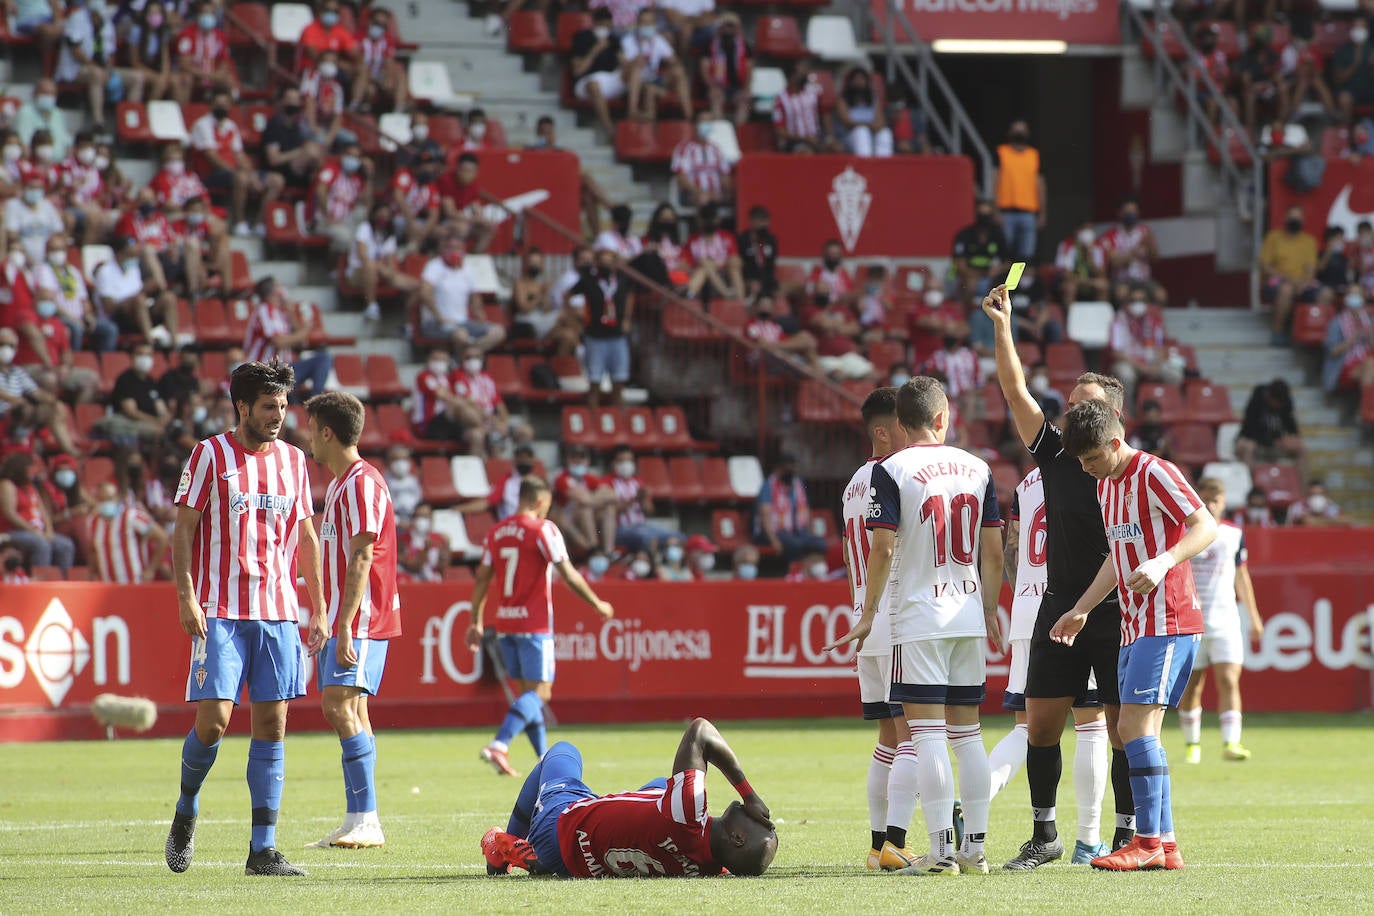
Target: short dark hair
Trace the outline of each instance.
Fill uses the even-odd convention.
[[[1096,384],[1102,389],[1108,404],[1119,414],[1123,410],[1125,390],[1124,386],[1120,380],[1114,377],[1094,372],[1084,372],[1075,380],[1075,386],[1091,384]]]
[[[611,455],[613,459],[627,452],[634,456],[634,449],[628,443],[619,443],[612,450]]]
[[[327,391],[310,398],[304,405],[308,416],[314,419],[318,427],[330,429],[343,446],[356,446],[362,433],[365,410],[361,401],[354,395],[339,391]]]
[[[470,162],[475,165],[480,165],[480,160],[474,153],[468,152],[463,152],[458,158],[457,162],[459,165]]]
[[[897,413],[900,424],[908,429],[932,429],[936,417],[947,408],[948,401],[944,390],[938,380],[929,376],[917,376],[908,380],[897,392]]]
[[[544,494],[551,492],[549,485],[544,479],[534,475],[530,475],[522,478],[518,495],[519,505],[533,505]]]
[[[247,403],[250,408],[263,396],[276,396],[288,394],[295,388],[295,378],[292,366],[274,360],[270,363],[255,361],[244,362],[232,372],[230,380],[230,397],[236,408],[239,403]]]
[[[1062,440],[1064,451],[1076,458],[1109,444],[1113,438],[1121,438],[1124,434],[1120,420],[1115,410],[1108,403],[1095,399],[1078,402],[1068,413]]]
[[[756,204],[750,208],[748,215],[750,219],[765,218],[771,218],[771,213],[765,206]]]
[[[1144,401],[1141,405],[1141,411],[1142,413],[1154,410],[1161,410],[1162,406],[1159,401],[1151,399]]]
[[[897,415],[898,391],[897,387],[887,386],[875,389],[866,398],[861,408],[861,414],[866,428],[871,429],[875,420],[884,419]]]
[[[613,18],[612,11],[607,7],[603,6],[592,9],[592,19],[594,22],[599,21],[609,20]]]

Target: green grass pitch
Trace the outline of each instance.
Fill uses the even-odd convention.
[[[934,908],[963,912],[1154,913],[1369,912],[1374,905],[1374,784],[1368,767],[1374,744],[1368,716],[1249,716],[1245,740],[1256,756],[1245,764],[1221,761],[1214,716],[1208,716],[1203,765],[1184,767],[1173,715],[1166,736],[1175,775],[1174,800],[1181,846],[1189,866],[1183,873],[1107,874],[1060,864],[1035,873],[917,879],[865,873],[862,866],[867,844],[864,778],[874,733],[865,723],[833,720],[720,724],[779,823],[780,850],[771,873],[760,879],[569,882],[519,876],[485,877],[477,841],[487,826],[504,822],[519,782],[497,776],[476,758],[487,731],[380,732],[378,773],[381,814],[388,842],[384,849],[356,851],[302,849],[338,824],[343,807],[338,743],[327,734],[288,736],[287,783],[277,840],[288,858],[311,872],[303,879],[245,878],[248,831],[245,714],[240,712],[203,792],[195,863],[186,875],[172,875],[163,864],[162,847],[176,792],[179,740],[0,745],[0,912],[385,912],[735,912],[908,913]],[[668,770],[682,725],[559,728],[550,737],[577,742],[587,761],[587,782],[598,791],[626,790]],[[994,804],[988,844],[994,866],[1012,855],[1029,833],[1026,782],[1021,774]],[[1071,846],[1074,827],[1071,732],[1067,740],[1058,823]],[[712,774],[708,798],[717,813],[734,795],[722,778]],[[1000,716],[984,723],[989,748],[1010,720]],[[518,769],[532,762],[527,744],[512,752]],[[911,845],[924,841],[918,807]],[[1109,788],[1105,832],[1112,828]]]

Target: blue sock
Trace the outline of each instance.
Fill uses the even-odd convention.
[[[220,743],[208,746],[202,744],[193,728],[184,741],[181,759],[181,779],[180,796],[176,804],[176,813],[185,816],[196,816],[198,812],[198,793],[216,759]]]
[[[1174,827],[1171,806],[1171,775],[1168,768],[1167,755],[1163,747],[1159,747],[1159,752],[1164,772],[1162,778],[1161,805],[1161,817],[1160,826],[1162,835],[1173,835]]]
[[[371,762],[373,758],[372,743],[368,735],[362,732],[341,740],[342,762],[346,791],[349,796],[346,809],[351,813],[375,811],[375,796],[371,780],[372,771]]]
[[[546,729],[543,712],[543,705],[541,700],[536,708],[535,717],[529,721],[524,730],[526,735],[530,742],[537,758],[541,758],[547,751]]]
[[[247,776],[252,808],[251,850],[255,851],[274,846],[276,823],[283,789],[284,771],[284,743],[280,741],[270,741],[254,739],[250,743],[247,766]]]
[[[1159,837],[1161,828],[1161,804],[1164,788],[1164,777],[1167,772],[1157,739],[1150,734],[1127,743],[1125,748],[1130,765],[1130,777],[1136,815],[1136,835],[1144,837]]]
[[[542,706],[538,695],[531,691],[527,691],[515,699],[495,737],[496,742],[508,746],[515,736],[537,717],[542,720]]]

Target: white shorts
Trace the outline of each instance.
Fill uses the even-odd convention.
[[[1193,666],[1194,670],[1202,670],[1211,665],[1231,663],[1240,664],[1244,662],[1244,636],[1238,622],[1232,626],[1206,628],[1196,654]]]
[[[621,73],[617,71],[600,71],[587,74],[576,82],[574,88],[574,94],[577,99],[585,101],[590,99],[589,85],[594,82],[598,85],[604,98],[608,101],[616,100],[624,96],[626,92],[626,86]]]
[[[888,703],[891,680],[891,656],[886,655],[863,655],[857,657],[857,669],[859,680],[861,702],[865,704],[874,703]]]
[[[984,637],[954,637],[910,642],[894,646],[892,684],[889,695],[891,702],[934,705],[980,705],[985,697],[985,664],[983,650]]]

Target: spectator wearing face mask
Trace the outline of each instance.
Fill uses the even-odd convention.
[[[308,23],[298,39],[296,68],[298,74],[302,74],[309,68],[320,61],[326,53],[334,53],[341,63],[345,73],[351,76],[358,68],[358,51],[357,38],[341,23],[340,4],[337,0],[323,0],[317,8],[315,17]]]
[[[17,548],[23,554],[25,565],[30,569],[37,566],[58,566],[64,578],[74,559],[74,544],[71,539],[56,532],[47,506],[38,489],[37,482],[42,472],[31,452],[13,452],[0,463],[0,534],[6,535],[6,543]]]
[[[300,306],[289,299],[285,287],[269,275],[259,280],[254,289],[254,303],[245,332],[244,348],[247,360],[269,363],[275,360],[292,366],[298,384],[293,396],[299,401],[325,390],[333,363],[331,355],[322,347],[300,352],[309,346],[310,328],[300,317]]]
[[[400,111],[404,109],[408,93],[407,70],[397,58],[397,41],[392,29],[392,13],[381,6],[371,6],[369,10],[366,24],[360,24],[356,39],[361,65],[358,70],[353,92],[355,103],[360,110],[378,110],[389,106],[392,111]]]
[[[109,8],[104,0],[86,0],[85,4],[77,4],[67,13],[62,30],[63,38],[53,79],[58,83],[81,83],[84,87],[94,123],[104,125],[107,95],[113,94],[133,102],[143,101],[144,75],[140,70],[119,66],[117,37],[113,20],[115,10]]]
[[[178,95],[177,101],[184,105],[195,97],[205,97],[221,91],[237,93],[237,76],[230,57],[228,36],[219,27],[219,13],[213,0],[202,0],[194,6],[194,18],[185,25],[175,39],[173,68],[178,77],[173,84]]]
[[[529,248],[522,256],[521,270],[512,286],[512,324],[514,337],[546,342],[560,352],[569,352],[568,345],[575,349],[580,330],[564,322],[569,315],[564,309],[555,307],[551,300],[551,285],[545,271],[543,253],[537,248]]]
[[[1332,87],[1336,93],[1338,104],[1347,126],[1353,122],[1355,108],[1374,105],[1374,46],[1369,39],[1368,18],[1359,15],[1352,21],[1347,40],[1337,48],[1331,62]]]
[[[774,99],[772,117],[778,151],[785,153],[815,153],[824,151],[826,144],[822,131],[820,107],[821,91],[818,84],[813,80],[809,63],[804,57],[792,65],[784,91]]]
[[[1272,229],[1265,235],[1260,254],[1260,264],[1262,283],[1262,301],[1273,305],[1272,328],[1272,343],[1285,346],[1288,342],[1289,323],[1295,302],[1312,300],[1317,291],[1318,244],[1316,238],[1304,230],[1304,212],[1300,205],[1289,207],[1282,227]]]
[[[78,134],[71,154],[59,163],[57,197],[73,227],[73,233],[87,244],[99,244],[107,238],[112,222],[112,216],[103,205],[105,191],[99,170],[95,167],[96,149],[93,132],[84,129]]]
[[[199,349],[193,345],[185,345],[178,351],[175,364],[170,366],[158,380],[158,388],[173,414],[181,414],[184,406],[196,395],[202,391],[202,380],[200,376],[200,358]]]
[[[760,295],[774,296],[779,292],[776,271],[778,248],[777,238],[771,231],[771,215],[763,205],[755,205],[750,209],[748,227],[739,234],[737,249],[741,257],[746,299],[752,299]]]
[[[145,557],[160,557],[165,551],[170,541],[167,533],[143,507],[120,502],[115,485],[107,481],[99,485],[96,496],[96,511],[91,519],[92,566],[96,581],[121,584],[130,584],[153,581],[158,570],[155,564],[145,562]]]
[[[985,296],[1010,259],[1010,247],[1001,227],[997,222],[992,202],[980,199],[976,206],[974,223],[960,230],[954,238],[949,281],[946,292],[953,298],[965,299]]]
[[[461,238],[454,233],[444,237],[439,254],[426,263],[421,274],[419,287],[415,294],[420,304],[420,329],[424,338],[447,341],[450,347],[459,351],[471,345],[485,352],[499,345],[505,338],[505,330],[500,325],[476,319],[471,310],[471,303],[475,290],[475,277],[463,266],[465,247]]]
[[[573,37],[570,58],[570,70],[574,83],[574,94],[578,99],[590,102],[598,122],[608,136],[614,136],[615,130],[609,111],[608,103],[624,97],[626,90],[624,74],[624,61],[620,38],[615,29],[611,10],[602,6],[592,10],[592,27],[578,31]]]
[[[1322,371],[1323,386],[1327,392],[1346,390],[1359,390],[1363,385],[1374,381],[1374,318],[1370,315],[1365,294],[1358,286],[1347,287],[1343,302],[1344,308],[1330,320],[1327,329],[1324,344],[1325,353]]]
[[[525,478],[535,474],[540,470],[532,449],[529,445],[522,445],[515,449],[512,470],[503,478],[492,482],[491,491],[485,499],[473,499],[461,503],[456,507],[463,512],[479,512],[487,510],[494,512],[497,519],[507,519],[518,510],[520,487]]]
[[[806,281],[806,292],[814,298],[821,290],[822,286],[831,299],[846,299],[854,293],[857,285],[853,277],[843,264],[843,249],[839,240],[831,239],[824,243],[821,260],[811,268]]]
[[[188,295],[194,298],[200,296],[207,283],[207,275],[199,236],[182,236],[175,232],[163,210],[158,205],[154,190],[148,186],[138,191],[134,207],[122,216],[115,227],[116,235],[138,239],[141,247],[141,266],[146,276],[161,290],[177,284],[184,287]]]
[[[1306,451],[1296,418],[1291,392],[1286,380],[1278,378],[1269,383],[1256,386],[1245,408],[1240,431],[1235,443],[1235,457],[1252,467],[1256,461],[1294,460],[1300,477],[1306,477]]]
[[[865,341],[874,342],[884,340],[887,336],[887,328],[894,313],[895,305],[889,291],[886,268],[881,265],[870,265],[865,269],[863,286],[857,291],[857,303],[858,319],[862,329],[862,334]]]
[[[687,71],[665,37],[659,33],[656,10],[645,8],[638,13],[634,30],[621,38],[621,51],[624,62],[624,79],[626,87],[626,109],[630,116],[641,120],[652,121],[656,119],[659,100],[667,92],[673,93],[688,119],[692,117],[691,87]]]
[[[690,571],[694,580],[699,581],[716,578],[715,574],[718,547],[703,535],[691,535],[683,545],[686,553],[685,564]]]
[[[1047,225],[1047,189],[1041,168],[1039,151],[1029,143],[1030,133],[1027,121],[1018,119],[1010,124],[1005,143],[997,147],[998,166],[995,173],[996,201],[1002,217],[1002,227],[1008,243],[1008,256],[1011,260],[1026,261],[1035,260],[1037,252],[1037,233]]]
[[[1352,271],[1343,227],[1333,225],[1327,227],[1319,258],[1315,280],[1325,288],[1333,290],[1343,290],[1352,280]]]
[[[410,449],[403,444],[396,443],[390,446],[386,453],[386,467],[383,475],[390,493],[395,515],[399,521],[408,523],[423,500],[421,484]]]
[[[440,221],[442,202],[437,183],[440,175],[442,158],[426,151],[413,158],[407,167],[396,168],[389,188],[395,222],[407,246],[414,249],[424,250],[437,245],[441,237],[442,229]]]
[[[398,262],[400,243],[396,235],[391,205],[383,199],[373,204],[367,220],[359,223],[346,261],[345,270],[349,284],[361,290],[366,304],[364,315],[366,320],[375,321],[381,319],[381,308],[377,298],[379,285],[383,283],[399,292],[410,294],[418,288],[418,281],[403,271]]]
[[[1162,321],[1153,313],[1143,291],[1136,291],[1114,317],[1109,333],[1109,348],[1114,374],[1125,385],[1129,404],[1135,385],[1141,381],[1158,381],[1170,384],[1182,383],[1183,371],[1176,361],[1171,360],[1165,347],[1165,332]]]
[[[694,581],[695,577],[693,571],[687,563],[686,553],[681,536],[675,535],[668,538],[661,544],[658,559],[657,578],[662,581],[685,582]]]
[[[1327,527],[1344,526],[1350,524],[1338,505],[1329,498],[1325,490],[1324,483],[1318,478],[1309,479],[1305,498],[1288,507],[1286,519],[1288,525],[1304,527]]]
[[[141,264],[140,245],[134,237],[126,236],[116,240],[114,247],[116,259],[102,263],[95,271],[94,283],[99,305],[105,314],[112,318],[123,332],[139,334],[145,342],[170,349],[174,344],[178,333],[176,299],[174,294],[151,278],[145,279]]]
[[[35,175],[27,178],[21,195],[11,198],[5,203],[4,214],[5,246],[7,250],[16,242],[20,244],[25,254],[26,265],[40,263],[45,259],[48,238],[63,234],[64,224],[61,213],[48,198],[41,178]]]
[[[526,447],[533,439],[533,431],[522,419],[512,418],[493,378],[485,372],[483,351],[474,344],[464,348],[461,361],[452,378],[454,395],[464,402],[465,414],[464,421],[469,425],[469,443],[472,453],[484,457],[494,451],[503,451],[510,442]],[[499,516],[504,518],[514,513],[510,512]]]
[[[842,86],[835,103],[836,136],[842,137],[846,151],[858,157],[892,157],[894,150],[893,132],[887,124],[884,108],[874,90],[870,72],[862,66],[855,66],[848,70],[842,78]]]
[[[731,201],[733,197],[733,178],[731,167],[718,146],[711,141],[712,124],[710,113],[700,109],[693,117],[693,136],[679,143],[673,153],[670,167],[679,190],[681,201],[694,208],[716,201]]]
[[[153,442],[161,438],[166,427],[172,416],[152,375],[154,364],[152,347],[145,342],[134,346],[130,367],[116,378],[110,398],[114,411],[101,421],[100,428],[119,446],[136,446],[140,441]]]
[[[468,113],[465,124],[461,149],[465,152],[475,153],[490,149],[497,148],[489,131],[489,124],[484,110],[480,108],[471,108]]]
[[[617,255],[609,248],[598,248],[594,268],[583,275],[568,294],[569,306],[578,310],[582,317],[586,372],[591,385],[587,403],[594,409],[600,406],[602,380],[609,378],[611,384],[610,403],[614,406],[620,405],[622,388],[630,379],[631,361],[629,339],[636,302],[632,281],[619,269]]]
[[[659,543],[678,533],[668,527],[649,522],[648,517],[655,509],[652,495],[637,474],[637,466],[633,450],[628,446],[621,445],[612,454],[611,475],[606,479],[615,494],[619,513],[616,534],[616,545],[630,550],[655,549]]]
[[[715,203],[709,203],[698,209],[699,232],[690,237],[687,243],[688,263],[691,275],[688,285],[688,295],[693,298],[700,297],[707,300],[717,298],[744,299],[743,265],[734,236],[719,226],[719,212]]]
[[[453,170],[442,174],[437,180],[435,186],[441,201],[441,218],[472,252],[484,252],[493,237],[494,226],[485,216],[485,204],[479,183],[480,161],[473,152],[461,152],[458,157]]]
[[[802,317],[804,325],[815,336],[818,367],[824,372],[838,377],[855,379],[868,377],[874,370],[873,364],[860,354],[857,341],[862,329],[848,300],[832,295],[826,280],[817,282],[810,306],[803,310]]]
[[[970,333],[970,329],[956,300],[947,298],[939,288],[929,287],[923,294],[921,300],[911,306],[908,322],[908,334],[912,347],[912,365],[923,366],[943,345],[944,339],[948,336],[960,337]]]
[[[1246,527],[1273,528],[1277,526],[1277,522],[1271,509],[1266,491],[1260,487],[1253,487],[1247,494],[1246,505],[1231,514],[1230,521],[1237,526]]]
[[[605,551],[599,548],[594,550],[589,554],[586,564],[578,570],[588,582],[598,582],[607,580],[611,566],[610,555]]]
[[[230,190],[230,219],[236,235],[266,235],[260,215],[268,204],[278,197],[285,185],[282,175],[275,172],[259,173],[252,158],[246,153],[238,126],[230,117],[231,97],[229,91],[219,90],[213,94],[210,111],[194,122],[190,132],[191,148],[201,162],[197,169],[207,187],[213,190]],[[251,192],[254,200],[253,213],[259,218],[254,228],[248,225],[248,198]]]
[[[171,65],[171,56],[174,34],[164,6],[159,0],[145,0],[141,10],[133,10],[126,37],[120,48],[120,59],[125,66],[141,74],[144,82],[144,96],[149,102],[177,95],[173,85],[178,79],[184,82],[184,75],[174,76]],[[189,97],[189,86],[183,86],[179,94]]]
[[[315,140],[304,119],[304,105],[300,90],[292,85],[281,90],[275,110],[262,131],[261,140],[265,164],[269,172],[279,175],[285,186],[297,191],[304,191],[310,187],[313,177],[325,158],[325,147]]]
[[[1133,197],[1125,197],[1120,205],[1118,223],[1104,232],[1098,240],[1098,245],[1106,256],[1113,300],[1119,302],[1125,301],[1133,290],[1141,289],[1157,304],[1163,305],[1168,297],[1162,286],[1153,280],[1151,264],[1158,256],[1158,246],[1152,229],[1140,219],[1138,200]]]
[[[58,313],[57,289],[38,286],[36,293],[34,325],[43,343],[42,349],[35,349],[26,337],[21,339],[16,361],[34,376],[40,386],[70,403],[83,403],[92,400],[99,381],[98,374],[92,369],[74,366],[73,348],[68,330]]]
[[[784,581],[800,583],[819,582],[830,578],[829,566],[823,553],[818,551],[814,551],[807,554],[794,563],[784,577]]]
[[[1172,445],[1168,429],[1163,422],[1162,409],[1158,401],[1148,400],[1141,405],[1139,418],[1129,438],[1129,444],[1134,448],[1148,452],[1166,460],[1170,460]]]
[[[94,498],[81,484],[77,459],[69,454],[60,454],[47,460],[48,474],[39,484],[41,494],[48,504],[55,530],[73,540],[75,547],[75,558],[78,563],[91,555],[89,518],[94,509]]]
[[[444,572],[452,563],[452,548],[446,538],[433,530],[432,507],[424,502],[416,507],[408,525],[401,525],[398,531],[398,579],[420,582],[443,582]]]
[[[1106,258],[1101,248],[1097,243],[1095,230],[1091,221],[1083,221],[1073,235],[1063,240],[1057,249],[1055,261],[1055,283],[1057,287],[1059,300],[1066,310],[1074,303],[1082,299],[1105,301],[1109,294],[1109,285],[1106,273]]]
[[[751,581],[758,578],[759,570],[759,554],[758,549],[750,545],[742,545],[733,552],[732,559],[732,565],[735,578],[745,581]]]
[[[819,368],[816,339],[808,330],[789,335],[775,316],[775,301],[771,296],[761,295],[754,302],[751,317],[744,330],[745,336],[771,349],[794,356],[810,366]]]
[[[589,450],[584,446],[568,446],[566,464],[554,478],[552,486],[557,523],[575,550],[586,550],[599,547],[607,555],[613,555],[616,541],[618,502],[615,491],[606,479],[591,472]]]
[[[966,338],[948,334],[943,341],[943,347],[934,354],[922,370],[927,374],[939,374],[945,381],[945,391],[950,401],[956,405],[964,416],[974,418],[978,416],[980,390],[984,380],[980,362],[977,355],[968,344]]]
[[[72,138],[63,115],[57,107],[57,85],[52,79],[44,78],[35,82],[32,100],[20,105],[14,121],[14,129],[24,146],[30,145],[39,130],[47,131],[54,158],[58,159],[65,157],[72,143]]]
[[[311,200],[314,231],[329,237],[332,251],[343,254],[353,245],[358,226],[366,219],[373,193],[371,184],[374,168],[372,161],[363,155],[359,143],[351,142],[344,146],[340,156],[326,161],[316,176]]]
[[[752,68],[752,52],[742,33],[742,26],[738,13],[729,10],[719,13],[709,37],[700,45],[699,80],[706,88],[708,109],[712,120],[733,118],[735,125],[742,125],[748,120],[752,99],[749,90]]]
[[[21,184],[36,178],[41,181],[44,193],[48,195],[57,194],[61,184],[60,158],[56,153],[50,133],[46,130],[40,129],[34,133],[27,157],[21,161],[19,168]]]
[[[313,66],[307,69],[302,77],[300,90],[303,103],[303,122],[308,135],[325,149],[331,149],[356,142],[358,138],[354,132],[344,127],[345,96],[338,56],[334,51],[324,51]]]
[[[623,578],[628,581],[647,581],[656,580],[658,576],[654,553],[647,549],[641,549],[632,552],[628,561],[624,567]]]
[[[765,480],[756,501],[756,517],[755,540],[757,544],[770,546],[789,562],[807,553],[819,552],[823,555],[827,545],[825,539],[810,532],[811,515],[804,482],[796,472],[796,461],[791,455],[783,455],[779,459],[774,471]]]

